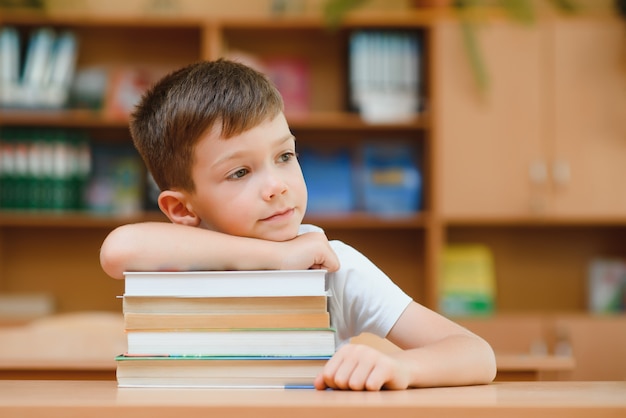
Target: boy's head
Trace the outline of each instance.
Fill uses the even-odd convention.
[[[216,61],[197,62],[175,71],[163,78],[145,93],[131,118],[130,129],[134,144],[161,190],[177,189],[192,192],[196,189],[191,176],[195,146],[202,135],[211,129],[219,129],[222,137],[226,139],[248,130],[269,118],[273,118],[283,110],[283,102],[280,94],[272,83],[262,74],[240,63],[221,59]]]
[[[168,75],[147,92],[134,114],[131,126],[133,140],[160,188],[159,206],[173,223],[201,227],[229,234],[278,241],[293,239],[297,234],[306,210],[307,200],[306,186],[296,157],[295,140],[283,113],[283,102],[276,88],[259,72],[240,64],[223,60],[193,64]]]

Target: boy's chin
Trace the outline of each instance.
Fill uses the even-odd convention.
[[[282,242],[291,240],[297,237],[298,234],[297,231],[295,233],[287,232],[275,233],[263,234],[262,236],[256,237],[258,238],[270,241]]]
[[[259,234],[256,238],[262,239],[270,241],[282,242],[291,240],[297,237],[299,232],[299,226],[297,227],[280,229],[278,230],[266,231]]]

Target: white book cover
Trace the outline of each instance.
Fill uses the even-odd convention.
[[[0,28],[0,83],[4,85],[7,84],[17,84],[19,80],[20,48],[19,36],[16,29],[11,27]]]
[[[124,296],[214,297],[247,297],[278,296],[319,296],[326,295],[325,280],[326,270],[257,270],[255,271],[197,271],[175,272],[125,272],[125,291]]]
[[[18,33],[16,29],[11,27],[0,28],[0,106],[11,106],[15,104],[19,95],[20,63],[20,41]]]
[[[39,28],[33,32],[29,41],[28,49],[26,55],[22,80],[23,85],[31,88],[35,88],[43,86],[45,82],[45,73],[52,57],[53,47],[56,37],[55,32],[49,28]]]
[[[332,356],[335,351],[335,331],[331,328],[251,329],[197,330],[127,331],[127,355],[216,356]]]

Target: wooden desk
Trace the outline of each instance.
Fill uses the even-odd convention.
[[[63,417],[80,417],[153,418],[179,416],[187,418],[201,417],[256,418],[309,418],[332,417],[350,418],[411,417],[518,418],[537,418],[626,417],[626,382],[504,382],[478,386],[374,392],[355,392],[298,390],[128,389],[119,389],[113,381],[8,381],[0,381],[0,416],[4,418]]]

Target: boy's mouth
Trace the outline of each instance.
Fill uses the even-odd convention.
[[[289,208],[284,210],[275,212],[275,213],[268,217],[261,219],[261,221],[275,221],[284,219],[289,217],[294,213],[294,209],[293,208]]]

